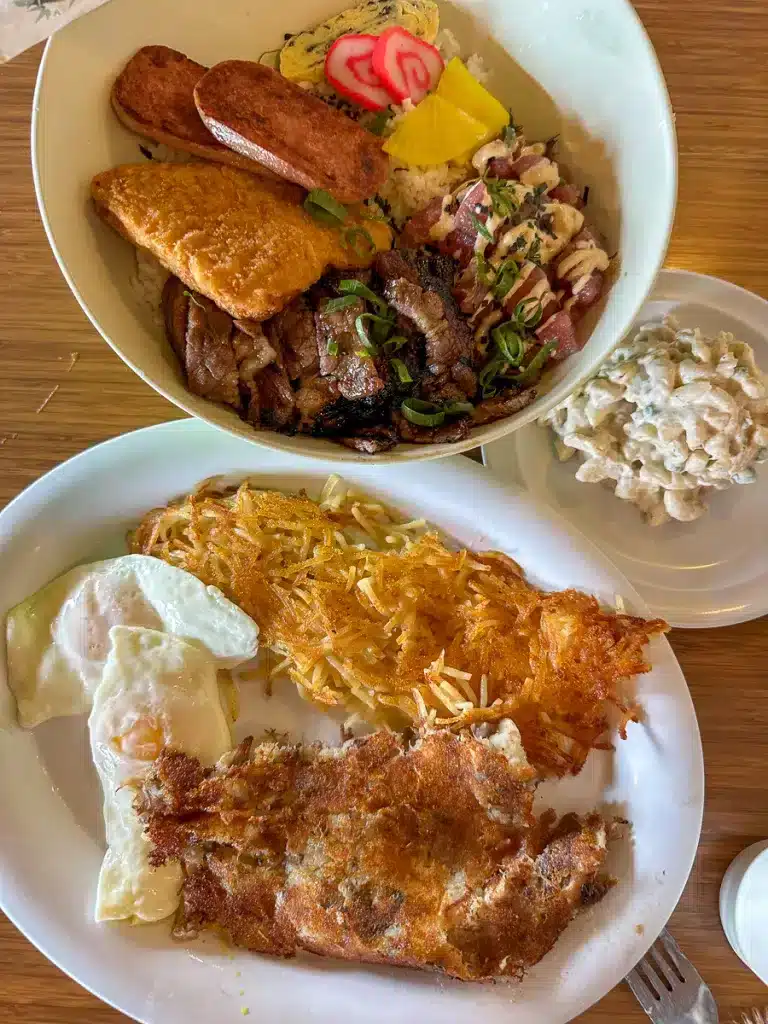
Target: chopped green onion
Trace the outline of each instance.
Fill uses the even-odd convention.
[[[366,350],[372,354],[377,354],[378,350],[376,342],[371,339],[365,326],[365,321],[371,321],[374,325],[373,329],[375,333],[378,327],[378,338],[379,342],[383,342],[386,338],[386,334],[382,337],[382,329],[388,332],[392,326],[391,321],[371,313],[362,313],[355,318],[355,327],[359,338]]]
[[[495,298],[501,301],[508,295],[520,275],[521,270],[520,265],[516,260],[510,258],[503,261],[496,270],[496,277],[492,289]]]
[[[514,318],[520,325],[532,330],[539,325],[543,314],[543,305],[540,299],[530,296],[520,301],[517,305],[514,312]]]
[[[323,310],[323,313],[332,313],[340,311],[350,307],[356,305],[358,301],[354,295],[346,295],[328,300]]]
[[[537,376],[548,360],[552,352],[558,347],[558,341],[553,341],[544,345],[536,354],[528,365],[518,374],[509,378],[513,383],[518,384],[527,382]]]
[[[517,325],[516,321],[508,321],[493,329],[491,336],[506,364],[516,367],[520,366],[526,350],[525,343],[516,330]]]
[[[466,401],[452,401],[445,403],[444,410],[446,415],[462,415],[467,413],[471,413],[474,409],[473,403]]]
[[[359,258],[363,259],[376,251],[376,244],[371,234],[365,228],[359,227],[351,227],[344,232],[344,242]],[[368,248],[363,249],[357,239],[362,239]]]
[[[408,343],[408,338],[401,335],[393,335],[384,342],[384,348],[386,352],[391,353],[397,352],[401,348]]]
[[[182,294],[190,299],[190,301],[200,308],[206,310],[204,304],[199,301],[192,292],[188,290],[184,290]]]
[[[540,267],[542,258],[541,253],[541,239],[537,236],[532,243],[525,258]]]
[[[445,417],[445,410],[434,403],[429,402],[414,398],[407,398],[402,402],[401,409],[402,413],[409,422],[419,426],[436,427],[443,424]]]
[[[492,397],[496,392],[493,382],[506,364],[504,357],[493,357],[481,370],[479,376],[479,384],[482,390],[483,397]]]
[[[327,341],[326,348],[328,354],[334,357],[339,355],[339,345],[335,340],[331,339]]]
[[[492,276],[495,271],[488,262],[483,253],[476,253],[477,276],[479,281],[485,285],[490,285],[492,281]]]
[[[383,135],[391,115],[391,111],[387,110],[379,111],[365,126],[372,134],[379,136]]]
[[[364,299],[369,302],[377,308],[382,316],[387,316],[389,308],[386,302],[378,296],[362,282],[356,279],[344,279],[339,282],[337,290],[343,294],[357,296]]]
[[[337,225],[346,221],[348,214],[348,210],[324,189],[314,189],[309,192],[304,201],[304,209],[314,218],[323,222]]]
[[[484,223],[480,221],[478,217],[474,212],[470,212],[470,216],[472,224],[476,231],[489,242],[493,242],[493,237],[492,235]]]
[[[405,363],[401,360],[397,358],[390,359],[390,364],[396,372],[399,382],[405,384],[412,383],[413,379],[409,372]]]

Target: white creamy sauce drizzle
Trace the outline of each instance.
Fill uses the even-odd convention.
[[[570,283],[573,296],[577,296],[590,279],[594,271],[606,271],[610,264],[610,260],[606,252],[596,246],[592,240],[582,243],[577,243],[577,247],[568,255],[561,260],[557,268],[557,277]]]
[[[558,165],[543,156],[539,162],[534,165],[520,174],[520,181],[524,184],[533,187],[545,185],[548,192],[558,186],[560,179],[560,175]]]

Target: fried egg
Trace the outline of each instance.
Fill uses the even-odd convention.
[[[119,625],[138,626],[172,633],[204,648],[214,659],[218,668],[233,668],[254,657],[258,649],[258,625],[215,587],[206,586],[190,573],[145,555],[129,555],[72,569],[11,610],[7,619],[8,682],[17,704],[18,718],[22,727],[31,728],[50,718],[87,712],[91,708],[94,691],[100,683],[109,648],[111,628]]]
[[[92,755],[103,789],[107,848],[99,876],[95,912],[96,921],[129,920],[135,923],[158,921],[172,914],[178,906],[182,875],[178,861],[152,868],[148,859],[152,848],[133,805],[137,784],[166,744],[212,766],[232,745],[230,727],[221,703],[216,664],[211,654],[179,637],[152,629],[116,625],[109,630],[110,646],[100,682],[93,696],[93,706],[88,723]]]

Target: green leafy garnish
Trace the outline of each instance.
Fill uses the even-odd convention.
[[[484,398],[493,397],[496,393],[497,389],[493,386],[493,382],[500,373],[506,364],[506,359],[502,356],[493,357],[481,370],[478,379],[482,392]]]
[[[371,234],[364,228],[358,226],[351,227],[344,231],[344,242],[358,257],[363,259],[376,251],[376,244]],[[364,248],[361,244],[359,240],[363,240]]]
[[[544,345],[536,354],[528,365],[518,374],[507,378],[517,385],[527,382],[536,377],[549,359],[550,355],[558,346],[558,341],[553,341]]]
[[[514,115],[510,109],[510,122],[504,129],[502,133],[502,141],[508,144],[515,142],[518,136],[522,134],[522,127],[514,122]]]
[[[506,365],[515,367],[520,366],[526,351],[526,346],[524,341],[517,330],[518,325],[516,321],[510,320],[493,329],[491,337]]]
[[[499,216],[506,219],[514,215],[520,208],[520,203],[517,197],[513,183],[499,179],[489,178],[484,175],[483,180],[489,195],[493,211]]]
[[[332,313],[337,312],[355,305],[358,300],[354,295],[344,295],[340,297],[328,300],[323,310],[324,313]]]
[[[445,418],[445,412],[443,408],[434,403],[414,398],[406,398],[401,405],[401,412],[409,422],[419,426],[434,427],[441,426]]]
[[[329,339],[326,345],[326,349],[328,354],[334,357],[339,355],[339,346],[337,342],[333,339]]]
[[[476,213],[470,212],[471,223],[478,233],[489,242],[493,242],[493,237],[492,235],[484,223],[480,221]]]
[[[188,297],[190,301],[200,308],[204,310],[207,308],[200,302],[190,290],[184,290],[182,294],[187,297]]]
[[[392,320],[372,313],[362,313],[356,317],[355,322],[356,332],[365,349],[372,354],[377,354],[378,350],[377,345],[385,341],[392,329]],[[370,337],[365,326],[366,322],[371,322],[374,338]]]
[[[314,219],[337,226],[344,223],[348,216],[348,210],[324,189],[314,189],[309,192],[304,201],[304,208]]]
[[[493,296],[498,300],[503,300],[510,292],[520,275],[521,269],[520,265],[515,259],[505,259],[496,269],[496,275],[492,287]]]
[[[344,279],[339,282],[337,290],[344,295],[356,296],[364,299],[373,305],[379,311],[382,316],[386,316],[389,312],[389,308],[386,302],[372,291],[368,286],[356,279]]]
[[[538,326],[542,318],[543,312],[543,305],[541,300],[533,296],[528,296],[520,301],[515,308],[513,316],[514,320],[523,327],[532,330]]]
[[[384,350],[389,354],[396,352],[401,348],[408,343],[408,338],[401,335],[393,335],[386,340],[383,344]]]
[[[390,364],[395,371],[400,382],[404,384],[412,383],[413,379],[409,372],[405,363],[397,357],[390,360]]]
[[[376,113],[374,117],[369,120],[365,125],[368,131],[378,136],[382,136],[386,129],[391,113],[388,109]]]
[[[466,401],[450,401],[444,404],[443,408],[446,415],[461,415],[471,413],[474,409],[473,403]]]
[[[542,257],[541,252],[541,239],[537,236],[532,242],[526,255],[526,259],[538,266],[541,266]]]

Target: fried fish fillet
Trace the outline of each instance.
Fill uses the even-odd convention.
[[[329,267],[352,268],[368,265],[376,251],[391,247],[391,231],[380,221],[346,222],[355,234],[320,223],[309,216],[302,207],[302,190],[286,183],[269,181],[239,169],[206,162],[162,163],[154,161],[136,165],[123,165],[96,175],[90,190],[99,215],[134,244],[148,251],[190,288],[206,296],[237,319],[267,320],[322,276]]]
[[[118,118],[131,130],[149,139],[198,156],[235,166],[271,177],[271,173],[261,165],[235,152],[215,139],[201,119],[194,102],[194,88],[209,69],[180,52],[162,45],[151,45],[140,48],[128,62],[116,80],[111,93],[112,106]]]
[[[184,937],[203,929],[216,930],[233,943],[263,953],[292,958],[300,950],[341,959],[433,970],[467,981],[503,976],[518,978],[545,955],[581,908],[600,899],[609,885],[601,875],[606,853],[606,824],[599,815],[566,818],[553,827],[535,817],[532,808],[535,785],[514,725],[504,720],[495,733],[432,731],[409,743],[385,730],[336,748],[243,743],[226,764],[209,769],[183,754],[165,749],[139,794],[136,805],[146,822],[155,864],[178,858],[184,867],[182,901],[174,931]]]

